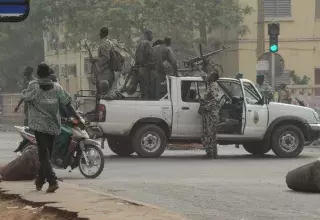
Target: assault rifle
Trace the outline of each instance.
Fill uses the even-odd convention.
[[[124,84],[120,90],[120,92],[123,92],[125,89],[128,83],[132,76],[132,75],[137,74],[138,68],[139,67],[135,64],[133,64],[132,66],[131,64],[131,68],[130,71],[127,75],[125,79],[125,80]]]
[[[202,61],[203,63],[204,66],[206,62],[210,57],[218,53],[226,50],[230,48],[231,47],[227,47],[223,46],[221,49],[214,51],[213,51],[209,53],[202,55],[202,48],[200,43],[199,48],[200,46],[200,52],[201,56],[200,57],[196,57],[188,60],[184,60],[183,62],[185,67],[188,68],[193,67],[195,63],[200,62],[198,61]]]
[[[92,63],[91,70],[94,74],[95,81],[96,87],[96,101],[95,108],[96,116],[100,115],[99,114],[99,109],[101,94],[99,82],[99,77],[101,73],[98,65],[96,60],[93,57],[90,49],[87,43],[87,41],[85,41],[85,46],[88,51],[89,55],[90,62]]]

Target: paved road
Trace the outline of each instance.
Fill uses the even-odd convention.
[[[201,159],[202,151],[167,151],[163,157],[156,159],[142,159],[135,157],[125,159],[116,157],[106,150],[106,168],[100,178],[93,180],[84,180],[77,169],[71,173],[65,171],[58,171],[59,177],[63,177],[65,182],[73,183],[141,201],[162,206],[183,214],[189,219],[198,220],[274,220],[311,220],[320,218],[319,195],[298,193],[288,190],[285,183],[285,176],[288,171],[306,163],[313,161],[320,156],[320,149],[312,148],[307,148],[300,157],[295,159],[279,159],[272,155],[261,158],[250,156],[242,149],[237,149],[229,147],[220,147],[221,159],[210,161]],[[17,144],[19,137],[11,133],[0,133],[0,163],[4,163],[10,160],[15,156],[11,151]]]

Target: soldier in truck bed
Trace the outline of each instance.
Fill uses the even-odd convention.
[[[155,100],[159,100],[165,92],[163,86],[164,81],[165,83],[166,75],[166,70],[164,65],[164,61],[167,61],[171,66],[173,71],[173,75],[178,76],[178,68],[177,61],[171,49],[166,46],[166,42],[164,40],[164,43],[153,47],[151,57],[149,63],[149,64],[151,71],[151,82],[150,89],[152,89],[152,94],[151,99]]]

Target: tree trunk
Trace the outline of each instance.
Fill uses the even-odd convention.
[[[197,2],[196,5],[196,10],[201,11],[201,16],[199,20],[199,27],[200,37],[202,41],[203,44],[207,44],[207,35],[206,22],[205,15],[204,10],[205,12],[204,4],[200,2]]]

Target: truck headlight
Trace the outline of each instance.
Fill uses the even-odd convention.
[[[319,121],[320,121],[319,114],[315,111],[313,111],[313,114],[316,120]]]

